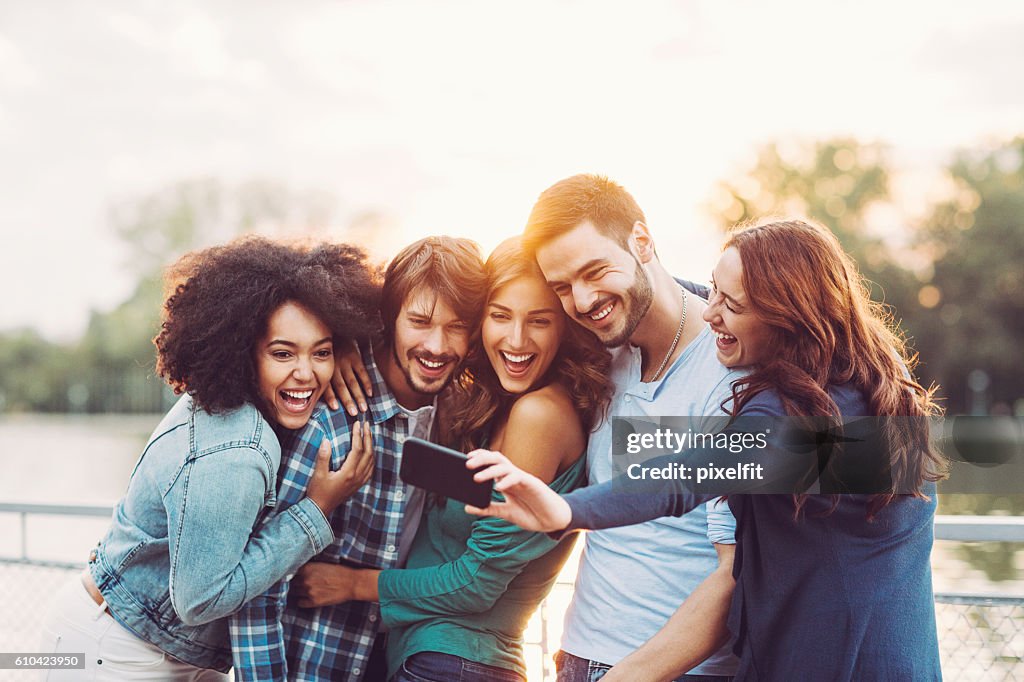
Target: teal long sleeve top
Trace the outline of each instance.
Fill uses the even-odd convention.
[[[414,541],[406,569],[384,570],[378,582],[382,621],[389,631],[387,654],[389,679],[405,659],[416,653],[429,651],[444,653],[525,674],[522,634],[532,613],[547,594],[572,549],[573,537],[558,542],[545,534],[526,531],[494,517],[480,518],[465,514],[462,503],[448,499],[428,507]],[[560,474],[549,487],[563,494],[585,484],[585,457],[580,457],[571,467]]]

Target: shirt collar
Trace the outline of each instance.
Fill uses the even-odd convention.
[[[658,380],[651,382],[645,382],[641,381],[642,371],[642,353],[639,347],[629,345],[630,359],[630,365],[628,379],[628,385],[624,392],[630,395],[649,401],[655,400],[660,393],[663,386],[666,386],[671,375],[675,374],[678,370],[696,350],[699,345],[705,341],[704,336],[710,334],[710,329],[709,325],[705,325],[698,334],[682,351],[672,364],[668,366]]]
[[[361,353],[364,364],[370,377],[373,388],[373,395],[368,398],[367,404],[369,409],[371,421],[375,424],[379,424],[388,420],[403,411],[397,399],[386,382],[376,362],[371,345],[361,346]]]

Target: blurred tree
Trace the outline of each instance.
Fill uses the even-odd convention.
[[[852,139],[841,138],[807,144],[795,143],[772,143],[759,148],[753,168],[732,180],[720,182],[716,187],[713,208],[723,226],[771,215],[789,215],[808,216],[829,226],[848,248],[861,252],[877,240],[869,239],[865,229],[865,213],[874,202],[886,200],[889,195],[886,149],[879,144],[862,144]]]
[[[77,346],[70,351],[81,360],[73,371],[75,380],[86,389],[83,409],[90,412],[122,412],[161,411],[171,392],[154,374],[155,361],[152,340],[159,329],[159,319],[162,296],[162,283],[158,273],[153,273],[143,278],[130,298],[108,313],[93,313],[85,333]]]
[[[67,409],[67,390],[70,384],[68,372],[75,362],[61,346],[48,342],[33,330],[25,329],[11,332],[0,338],[0,411],[45,411],[55,409]]]
[[[332,212],[333,199],[328,193],[318,192],[297,193],[274,181],[253,180],[230,189],[213,178],[180,182],[142,197],[126,200],[111,207],[109,217],[111,225],[128,249],[127,264],[142,278],[157,274],[162,267],[187,251],[227,241],[242,233],[257,232],[276,236],[317,234],[325,231]]]
[[[910,249],[893,250],[870,226],[872,209],[889,199],[886,149],[843,138],[808,144],[770,144],[761,148],[751,169],[716,186],[709,206],[722,228],[768,215],[807,216],[829,226],[872,284],[872,297],[891,306],[912,347],[920,353],[919,377],[924,384],[938,383],[949,414],[960,414],[980,409],[1007,412],[1024,410],[1024,221],[1024,137],[994,147],[957,153],[947,170],[952,188],[949,199],[937,205],[911,241],[916,268],[905,267]]]
[[[918,305],[928,313],[915,320],[920,335],[929,337],[929,370],[944,383],[951,411],[1024,412],[1024,136],[992,148],[958,153],[947,169],[953,189],[951,198],[935,207],[919,234],[919,245],[930,254],[933,263],[917,293]]]
[[[113,205],[109,211],[109,219],[113,229],[129,250],[127,264],[141,277],[151,276],[164,264],[173,260],[186,251],[198,247],[205,241],[232,237],[232,233],[221,235],[224,230],[223,212],[223,190],[216,180],[196,180],[179,183],[140,198],[130,199]]]

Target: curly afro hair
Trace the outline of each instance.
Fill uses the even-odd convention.
[[[167,381],[177,393],[188,392],[199,406],[212,414],[236,408],[247,402],[259,405],[255,361],[255,346],[265,333],[270,315],[285,302],[294,301],[314,313],[331,330],[336,342],[346,339],[378,339],[381,328],[379,312],[381,275],[379,269],[369,266],[365,252],[351,245],[322,243],[311,247],[281,243],[258,237],[247,237],[231,243],[187,254],[169,268],[165,276],[166,298],[161,332],[153,339],[157,349],[157,373]]]

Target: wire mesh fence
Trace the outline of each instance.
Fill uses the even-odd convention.
[[[1024,680],[1024,597],[985,596],[966,594],[936,594],[936,611],[944,675],[947,680],[970,680],[989,681]]]
[[[0,602],[2,606],[0,622],[0,652],[19,653],[44,653],[42,638],[42,628],[51,597],[68,581],[73,579],[82,571],[82,567],[74,567],[20,563],[16,560],[0,560]],[[0,680],[13,682],[41,680],[40,670],[0,670]]]

